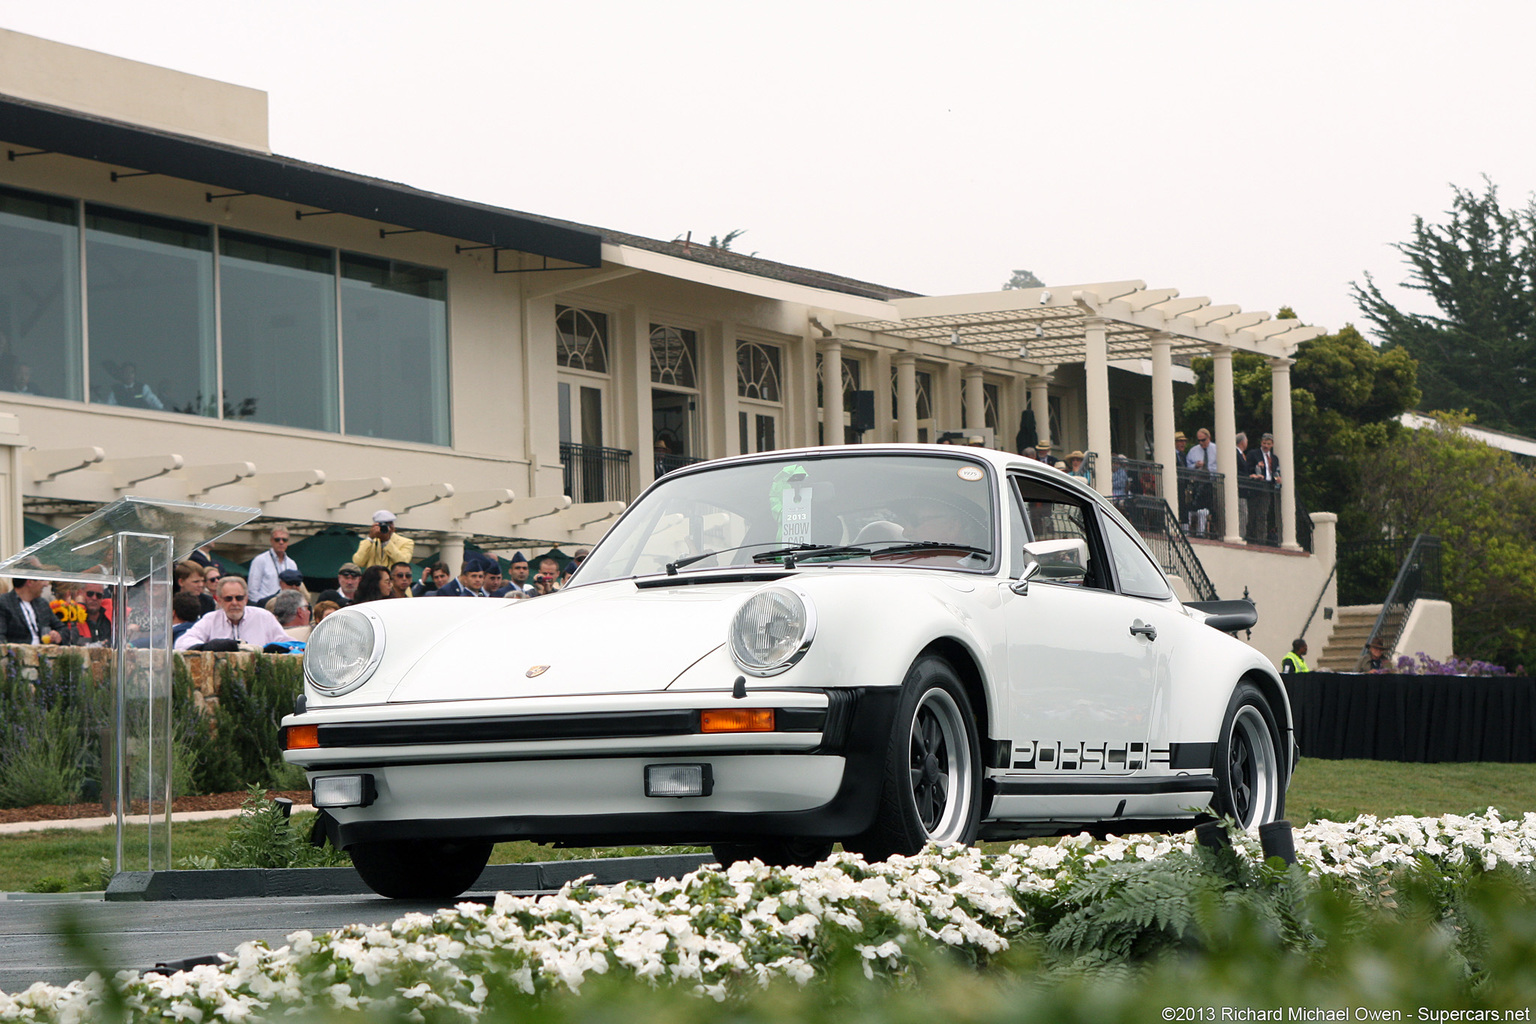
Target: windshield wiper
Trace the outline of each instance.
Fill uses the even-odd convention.
[[[889,543],[893,546],[881,547],[882,554],[912,551],[941,549],[962,551],[974,555],[990,557],[992,550],[954,542],[942,541],[899,541],[885,542],[877,541],[871,543]]]
[[[676,575],[679,569],[707,558],[735,551],[762,546],[773,542],[757,542],[728,548],[710,551],[674,560],[665,566],[666,575]],[[777,557],[782,555],[791,554],[797,551],[821,548],[825,545],[800,544],[778,549],[773,552],[766,553],[767,556]],[[754,561],[763,559],[765,555],[754,556]]]
[[[835,554],[870,554],[870,548],[856,545],[801,544],[759,553],[752,558],[756,563],[782,557],[786,568],[794,568],[797,553],[804,557],[816,557]]]

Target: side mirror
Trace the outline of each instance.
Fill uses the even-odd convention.
[[[1040,573],[1043,564],[1036,559],[1026,550],[1024,554],[1025,562],[1023,570],[1019,579],[1010,585],[1010,590],[1021,596],[1028,596],[1029,582]]]

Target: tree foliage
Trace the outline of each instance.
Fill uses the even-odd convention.
[[[1388,536],[1409,537],[1422,532],[1440,537],[1444,546],[1442,569],[1447,600],[1454,606],[1455,652],[1510,667],[1536,667],[1536,532],[1536,470],[1520,465],[1510,453],[1493,447],[1457,429],[1471,421],[1466,414],[1439,414],[1435,428],[1405,431],[1400,442],[1383,447],[1359,465],[1361,512]]]
[[[1529,199],[1523,208],[1505,209],[1499,204],[1496,186],[1486,181],[1482,194],[1453,186],[1454,199],[1444,224],[1431,224],[1416,216],[1411,240],[1396,244],[1410,271],[1403,287],[1425,294],[1439,310],[1436,314],[1409,313],[1388,300],[1368,273],[1364,285],[1352,285],[1359,309],[1389,349],[1403,348],[1420,362],[1419,380],[1427,409],[1469,409],[1485,426],[1536,435],[1536,199]]]
[[[1008,281],[1003,284],[1002,288],[1006,290],[1036,288],[1044,287],[1044,282],[1031,271],[1026,269],[1015,269]]]

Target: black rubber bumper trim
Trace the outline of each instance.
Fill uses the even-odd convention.
[[[434,719],[380,723],[331,723],[317,726],[320,748],[439,745],[550,740],[636,738],[700,734],[700,712],[694,709],[625,712]],[[820,709],[778,709],[777,733],[820,732],[827,715]]]
[[[344,849],[357,843],[418,838],[520,840],[585,845],[650,844],[696,844],[777,836],[836,839],[859,835],[871,826],[878,805],[899,687],[855,690],[856,702],[849,718],[842,782],[832,799],[817,808],[788,812],[733,812],[659,809],[667,805],[658,800],[658,811],[628,814],[535,816],[519,815],[453,819],[363,820],[342,824],[327,816],[327,830],[333,844]],[[709,753],[695,750],[688,755],[698,761],[711,761]],[[750,755],[754,751],[736,751],[719,757]]]
[[[1099,778],[1067,778],[1057,777],[1035,780],[997,780],[997,794],[1001,796],[1012,795],[1157,795],[1186,792],[1213,793],[1217,790],[1217,781],[1214,775],[1200,775],[1146,779],[1138,779],[1127,777]]]
[[[1201,769],[1210,770],[1214,765],[1217,743],[1170,743],[1170,768],[1174,770],[1190,770]]]

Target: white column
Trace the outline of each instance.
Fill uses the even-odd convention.
[[[984,370],[980,365],[968,365],[962,370],[963,386],[963,416],[962,429],[969,430],[984,428],[985,418]]]
[[[24,537],[23,514],[23,493],[29,481],[25,480],[22,454],[28,446],[28,438],[21,433],[19,417],[11,414],[0,414],[0,555],[10,556],[22,549]]]
[[[619,435],[616,446],[634,451],[631,462],[633,496],[638,494],[655,479],[654,430],[651,397],[651,363],[650,320],[647,308],[640,306],[630,309],[628,337],[617,338],[620,357],[616,362],[617,369],[615,391],[628,387],[629,396],[627,401],[618,402]],[[690,454],[698,456],[702,438],[690,438],[693,449]]]
[[[1048,391],[1051,378],[1047,375],[1033,377],[1029,378],[1030,404],[1035,420],[1037,435],[1037,443],[1056,443],[1050,436],[1050,428],[1048,398]]]
[[[1162,468],[1162,494],[1177,520],[1181,514],[1178,497],[1177,469],[1178,459],[1174,443],[1174,401],[1171,354],[1171,337],[1165,334],[1157,334],[1152,337],[1152,372],[1154,451],[1155,458]]]
[[[464,558],[464,548],[468,534],[458,533],[444,533],[439,535],[441,539],[437,560],[446,565],[452,575],[456,578],[460,573]]]
[[[718,403],[709,403],[706,393],[706,413],[713,404],[714,410],[710,418],[716,425],[713,431],[711,457],[742,454],[740,442],[739,423],[738,358],[737,352],[738,339],[734,322],[727,320],[718,324],[719,340],[716,350],[719,354],[711,375],[715,382],[714,388],[720,399]]]
[[[836,338],[830,338],[821,343],[821,444],[843,444],[843,343]]]
[[[902,443],[916,443],[918,438],[916,370],[916,356],[911,353],[900,353],[893,357],[897,378],[897,440]]]
[[[817,403],[816,378],[816,364],[817,344],[822,336],[813,325],[807,324],[807,329],[802,341],[786,359],[785,411],[794,426],[787,447],[810,447],[817,444],[817,432],[820,409]],[[788,367],[792,363],[795,371],[790,374]]]
[[[892,373],[892,352],[882,348],[873,354],[873,382],[866,382],[866,389],[874,391],[874,428],[866,437],[874,443],[888,443],[896,440],[896,424],[890,413]]]
[[[1214,433],[1217,452],[1217,469],[1224,474],[1222,500],[1225,528],[1224,540],[1229,543],[1243,543],[1239,529],[1238,496],[1238,478],[1233,382],[1232,350],[1224,346],[1213,346],[1215,415]]]
[[[1295,506],[1295,455],[1290,378],[1290,367],[1295,364],[1293,360],[1282,358],[1271,359],[1272,385],[1272,404],[1275,440],[1275,452],[1279,459],[1281,476],[1280,503],[1281,547],[1290,550],[1300,550],[1296,537]]]
[[[1107,321],[1099,317],[1087,317],[1085,321],[1085,391],[1089,449],[1097,454],[1095,488],[1108,497],[1112,492],[1112,464],[1108,366]]]
[[[1011,379],[1008,390],[1010,395],[1008,418],[1003,424],[1008,432],[1006,437],[999,439],[1000,446],[1006,451],[1014,451],[1021,418],[1028,409],[1029,378],[1024,376],[1016,376]]]

